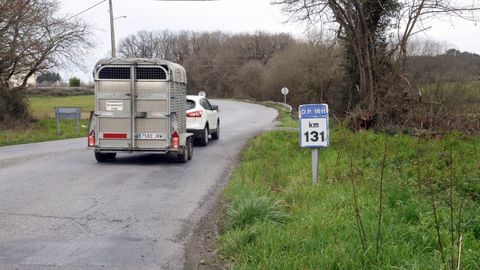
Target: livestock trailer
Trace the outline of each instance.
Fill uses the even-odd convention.
[[[181,163],[191,159],[193,154],[193,134],[186,133],[186,86],[187,82],[186,71],[181,65],[161,59],[127,58],[111,58],[98,61],[94,69],[95,93],[95,110],[90,116],[88,146],[94,149],[95,157],[98,162],[103,162],[115,158],[116,154],[121,152],[130,153],[134,152],[167,154],[173,152]]]

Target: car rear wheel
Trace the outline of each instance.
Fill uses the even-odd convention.
[[[201,135],[200,136],[199,145],[202,146],[207,146],[208,144],[208,126],[207,124],[204,128],[204,129]]]
[[[105,153],[95,152],[95,157],[98,163],[99,162],[106,162],[106,161],[115,159],[116,155],[116,153]]]
[[[215,140],[219,139],[220,131],[220,122],[218,121],[217,123],[217,127],[215,132],[211,134],[213,140]]]

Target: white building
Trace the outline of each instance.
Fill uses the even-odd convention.
[[[14,75],[10,80],[11,86],[16,87],[21,85],[23,81],[24,77],[25,76],[19,75]],[[33,87],[37,85],[36,80],[38,75],[34,74],[32,76],[31,75],[27,81],[27,87]]]

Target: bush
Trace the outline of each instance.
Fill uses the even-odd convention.
[[[80,85],[80,79],[76,77],[73,77],[69,79],[69,86],[72,87],[79,87]]]
[[[284,203],[280,201],[275,201],[265,196],[259,197],[247,197],[233,203],[227,214],[228,222],[230,228],[242,228],[257,222],[284,223],[289,220],[289,216],[286,211]]]
[[[38,76],[36,80],[37,84],[40,84],[45,83],[50,85],[57,82],[61,81],[61,77],[58,73],[54,72],[50,72],[46,71],[48,72],[43,73]]]
[[[30,122],[31,118],[28,101],[26,97],[20,89],[10,89],[0,88],[0,127],[7,129],[21,126],[26,124]]]
[[[257,227],[253,226],[246,229],[235,229],[227,231],[223,237],[222,235],[222,243],[219,249],[223,256],[228,257],[232,257],[237,254],[239,250],[244,250],[248,249],[248,245],[253,242],[254,242],[259,233]]]

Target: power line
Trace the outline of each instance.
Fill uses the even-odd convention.
[[[102,0],[94,5],[78,13],[68,18],[67,20],[69,20],[78,16],[86,12],[107,1],[108,0]],[[218,0],[155,0],[158,1],[220,1]]]
[[[82,14],[90,10],[103,3],[104,2],[108,1],[107,0],[103,0],[90,7],[72,16],[67,19],[68,20],[69,20]]]
[[[82,14],[86,12],[107,1],[108,0],[102,0],[94,5],[78,13],[68,18],[67,20],[69,20]],[[155,0],[158,1],[191,1],[220,1],[218,0]]]

